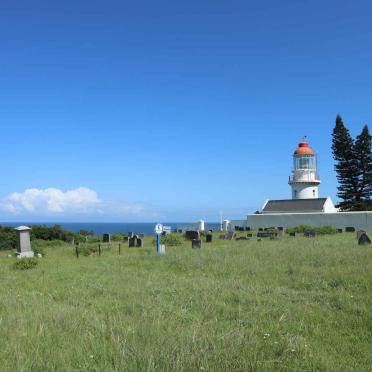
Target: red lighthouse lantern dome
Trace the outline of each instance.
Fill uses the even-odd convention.
[[[295,150],[294,155],[295,156],[310,155],[308,156],[315,155],[314,151],[310,148],[308,143],[306,140],[302,140],[299,144],[297,149]]]

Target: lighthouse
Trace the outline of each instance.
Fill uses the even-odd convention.
[[[292,190],[292,199],[318,199],[318,187],[320,183],[319,175],[317,173],[317,157],[315,153],[308,143],[305,137],[299,144],[293,155],[293,167],[292,174],[289,178],[289,184]]]

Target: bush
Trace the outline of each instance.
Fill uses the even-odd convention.
[[[19,270],[26,270],[35,268],[37,266],[38,262],[37,258],[33,257],[34,258],[25,258],[17,259],[17,260],[14,264],[14,269]]]
[[[167,246],[177,246],[181,245],[183,241],[182,236],[181,236],[177,234],[167,234],[165,235],[161,235],[161,244],[163,244]],[[156,240],[153,240],[153,244],[156,245]]]
[[[296,233],[302,234],[306,232],[314,233],[320,235],[324,235],[333,234],[337,233],[337,229],[331,226],[327,226],[317,227],[306,225],[299,225],[295,227],[290,227],[286,229],[286,230],[288,234],[293,232]]]
[[[85,256],[89,256],[98,252],[98,248],[99,249],[97,244],[89,245],[91,244],[80,244],[80,246],[78,246],[78,250],[79,254]],[[102,247],[101,248],[102,250]]]

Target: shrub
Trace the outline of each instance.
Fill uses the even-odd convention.
[[[317,227],[306,225],[299,225],[295,227],[290,227],[286,229],[286,230],[288,234],[293,232],[301,234],[301,233],[308,232],[314,233],[320,235],[334,234],[337,233],[337,229],[331,226],[327,226]]]
[[[79,254],[85,256],[89,256],[98,252],[98,248],[99,249],[97,244],[90,245],[86,244],[81,244],[78,248]]]
[[[38,262],[37,258],[33,257],[34,258],[25,258],[17,259],[17,260],[14,264],[14,269],[19,270],[26,270],[34,268],[37,266]]]
[[[167,246],[177,246],[181,245],[183,241],[182,236],[181,236],[177,234],[167,234],[165,235],[161,235],[161,244],[163,244]],[[156,240],[153,240],[153,244],[156,245]]]

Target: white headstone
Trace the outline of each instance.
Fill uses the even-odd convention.
[[[32,251],[30,239],[30,230],[32,229],[26,226],[20,226],[16,228],[15,229],[17,237],[17,251],[16,253],[18,258],[27,257],[32,257],[34,256],[34,252]]]

